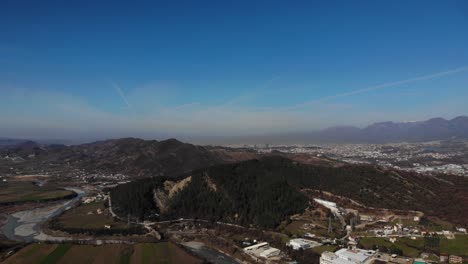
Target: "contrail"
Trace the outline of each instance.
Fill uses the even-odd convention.
[[[131,106],[126,97],[124,93],[123,92],[123,91],[117,83],[113,82],[112,84],[114,88],[122,99],[128,108],[132,107]]]
[[[459,68],[431,74],[417,77],[403,80],[399,81],[391,82],[369,87],[348,92],[335,95],[328,96],[317,99],[290,107],[294,109],[296,108],[300,108],[311,105],[311,104],[327,100],[359,94],[382,89],[390,87],[393,87],[401,85],[420,81],[433,79],[437,78],[466,71],[468,71],[468,66],[464,66]]]

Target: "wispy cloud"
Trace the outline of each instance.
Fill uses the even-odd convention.
[[[112,81],[112,85],[118,94],[124,102],[126,104],[126,108],[130,108],[131,106],[124,93],[120,86],[117,83],[113,82]]]
[[[385,83],[378,85],[360,89],[355,90],[339,94],[324,97],[309,101],[289,107],[289,109],[299,109],[305,107],[310,106],[314,104],[333,99],[355,95],[369,92],[386,88],[399,86],[402,85],[412,83],[444,77],[445,76],[468,71],[468,66],[458,68],[449,70],[430,74],[416,77],[403,80]]]

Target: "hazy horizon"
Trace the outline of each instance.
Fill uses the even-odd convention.
[[[148,139],[175,138],[238,137],[315,131],[334,126],[364,126],[377,122],[390,121],[401,122],[425,120],[436,117],[450,119],[468,113],[468,33],[468,5],[462,1],[398,1],[388,2],[362,1],[358,3],[342,2],[254,3],[250,2],[223,3],[207,1],[192,3],[147,3],[131,6],[115,4],[58,3],[46,1],[25,3],[6,1],[0,11],[0,61],[0,136],[14,138],[76,140],[89,141],[108,138],[137,137]]]

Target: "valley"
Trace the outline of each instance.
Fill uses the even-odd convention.
[[[29,256],[35,256],[37,263],[58,263],[81,251],[95,252],[93,257],[83,263],[94,263],[107,254],[112,254],[117,263],[149,263],[150,259],[164,259],[169,263],[180,260],[171,255],[172,250],[184,252],[187,263],[199,263],[204,260],[216,263],[251,263],[255,262],[282,263],[294,260],[304,263],[318,263],[321,255],[325,252],[353,246],[414,259],[426,256],[433,259],[440,254],[449,254],[467,257],[464,247],[467,236],[465,228],[468,224],[467,178],[454,175],[440,174],[430,175],[367,164],[351,164],[311,154],[277,153],[260,153],[249,150],[218,147],[199,147],[172,140],[159,143],[125,139],[114,141],[74,146],[69,150],[60,150],[31,143],[1,150],[3,159],[0,164],[8,173],[3,173],[0,195],[2,212],[2,257],[7,263],[27,261]],[[177,154],[180,149],[195,150],[208,159],[206,165],[177,168],[177,164],[186,162],[191,156]],[[163,155],[149,165],[137,161],[145,158],[152,159],[152,155]],[[63,160],[61,165],[51,165],[51,158]],[[77,158],[87,152],[83,162]],[[157,174],[148,178],[151,171]],[[45,242],[50,246],[38,246]],[[50,164],[40,169],[41,164]]]

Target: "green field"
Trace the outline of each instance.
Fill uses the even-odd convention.
[[[37,186],[32,182],[28,181],[10,181],[0,187],[0,203],[17,203],[35,201],[44,201],[58,199],[74,194],[70,191],[61,189],[56,186],[52,184],[47,184],[41,187]]]
[[[388,240],[384,238],[376,237],[367,237],[361,239],[359,243],[363,245],[364,248],[371,249],[376,244],[379,248],[383,247],[390,248],[394,247],[402,250],[404,256],[413,257],[418,257],[422,250],[417,249],[419,248],[423,249],[424,241],[421,239],[413,240],[406,238],[398,238],[396,242],[392,243]]]
[[[292,220],[284,229],[284,231],[294,237],[300,237],[304,236],[304,234],[308,233],[312,233],[319,236],[324,236],[333,238],[340,237],[344,235],[339,221],[332,221],[332,233],[329,234],[327,229],[321,226],[328,226],[328,220],[317,221],[311,222],[312,221]],[[318,227],[307,230],[302,229],[303,224],[314,224],[318,225]]]
[[[169,264],[174,263],[200,263],[200,261],[192,256],[188,254],[175,245],[171,243],[147,243],[145,244],[139,244],[134,247],[135,250],[130,263],[139,263],[143,264],[160,263],[165,263]]]
[[[442,239],[440,243],[440,252],[468,257],[468,235],[457,235],[455,240]]]
[[[360,244],[364,247],[369,249],[373,247],[373,245],[382,246],[389,248],[394,247],[399,249],[403,251],[403,256],[414,257],[418,257],[420,253],[424,252],[424,240],[421,238],[414,240],[407,238],[398,238],[396,242],[392,243],[388,240],[384,238],[372,237],[365,237],[360,240]],[[457,235],[455,239],[451,240],[443,238],[440,239],[440,245],[438,250],[440,253],[444,253],[462,256],[468,256],[468,235]]]
[[[83,264],[94,263],[114,263],[118,264],[147,263],[201,263],[200,260],[187,253],[174,244],[167,242],[160,242],[162,243],[129,245],[121,244],[112,244],[100,246],[87,245],[55,244],[32,244],[22,249],[15,254],[4,261],[5,264],[14,263],[24,263],[39,264],[48,263],[52,264],[57,263]]]
[[[311,249],[313,250],[313,251],[318,253],[320,254],[325,251],[333,252],[339,247],[332,245],[321,245],[323,246],[319,246]]]
[[[54,250],[54,251],[46,256],[41,260],[41,263],[46,264],[58,263],[59,260],[68,252],[72,245],[68,244],[60,244],[62,245],[58,245]]]
[[[89,204],[83,204],[66,212],[57,218],[58,223],[60,223],[63,228],[72,228],[95,229],[103,229],[105,225],[110,225],[112,229],[127,229],[127,224],[123,222],[119,221],[115,221],[108,211],[108,209],[104,207],[104,202],[96,202]],[[98,214],[97,210],[101,210],[102,214]]]

